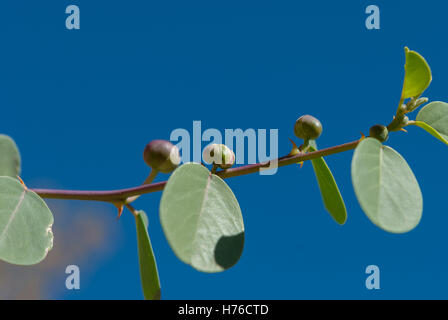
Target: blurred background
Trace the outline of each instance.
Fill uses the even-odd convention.
[[[106,190],[135,186],[142,182],[149,171],[142,159],[143,148],[151,139],[168,139],[175,128],[185,128],[191,132],[194,119],[202,121],[202,129],[279,129],[279,154],[288,154],[295,120],[302,114],[311,114],[322,120],[324,131],[318,143],[321,148],[355,140],[375,123],[389,124],[397,106],[402,86],[405,46],[422,54],[433,69],[433,83],[424,95],[433,100],[448,101],[448,71],[446,31],[447,2],[442,0],[348,1],[149,1],[61,0],[35,1],[7,0],[0,3],[0,131],[13,137],[21,150],[23,165],[22,177],[30,188],[50,188]],[[444,192],[448,175],[446,146],[420,129],[412,127],[407,133],[393,134],[387,143],[405,156],[419,181],[424,198],[424,213],[420,225],[410,233],[401,235],[388,234],[375,227],[362,212],[354,195],[350,175],[351,151],[327,157],[348,208],[348,222],[343,226],[338,226],[324,210],[311,165],[284,167],[274,176],[250,175],[226,180],[239,200],[245,220],[246,240],[243,256],[236,266],[220,274],[203,274],[180,262],[171,250],[163,234],[158,217],[159,193],[147,195],[135,202],[136,207],[148,212],[149,230],[159,269],[164,299],[405,299],[446,298],[448,258],[446,254],[448,215]],[[0,299],[141,299],[134,218],[127,212],[116,222],[116,209],[110,204],[49,200],[54,213],[54,247],[45,261],[36,266],[19,267],[0,262]],[[65,8],[72,4],[78,5],[81,12],[81,30],[67,30]],[[65,268],[72,264],[78,265],[81,273],[81,290],[67,290]],[[373,263],[381,270],[381,290],[367,290],[365,268]],[[371,4],[378,5],[381,15],[381,30],[367,30],[365,8]]]

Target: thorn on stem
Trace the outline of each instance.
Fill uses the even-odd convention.
[[[289,154],[290,156],[295,155],[300,153],[300,151],[296,144],[293,140],[289,138],[290,142],[292,143],[293,147]]]
[[[124,206],[122,203],[114,203],[114,204],[118,210],[118,214],[116,218],[117,222],[119,220],[123,212]]]
[[[360,141],[361,141],[367,137],[361,132],[360,131],[361,136]]]

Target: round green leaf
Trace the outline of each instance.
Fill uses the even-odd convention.
[[[137,211],[135,219],[136,219],[137,236],[139,258],[141,282],[145,299],[150,300],[160,300],[161,294],[161,290],[159,277],[156,262],[151,243],[147,229],[148,219],[144,211]]]
[[[377,140],[373,138],[365,138],[357,147],[354,153],[352,161],[352,180],[355,192],[359,202],[364,212],[371,221],[380,228],[392,233],[404,233],[409,231],[417,226],[421,218],[423,207],[422,195],[417,181],[412,171],[402,156],[390,147],[384,146]]]
[[[421,109],[417,115],[416,120],[413,124],[414,124],[424,129],[437,138],[446,144],[448,144],[448,104],[444,102],[436,101],[428,104]]]
[[[8,176],[16,178],[20,173],[20,165],[21,161],[20,154],[18,150],[17,146],[13,139],[8,136],[0,134],[0,176]]]
[[[53,216],[46,204],[37,194],[23,186],[18,180],[8,177],[0,177],[0,259],[13,264],[24,265],[30,265],[35,264],[44,259],[53,244],[53,236],[52,232]]]
[[[341,225],[345,223],[347,218],[347,214],[345,204],[341,195],[339,189],[330,169],[323,158],[324,157],[319,157],[321,158],[312,159],[312,163],[313,167],[320,190],[321,194],[325,207],[332,217],[337,223]],[[317,151],[317,146],[314,140],[310,140],[310,151]]]
[[[405,47],[406,62],[405,65],[405,76],[402,95],[403,99],[420,96],[426,89],[432,81],[432,77],[430,68],[426,61],[418,52],[412,51]]]
[[[219,272],[229,268],[235,264],[241,256],[244,244],[244,226],[240,207],[232,191],[221,178],[213,174],[201,164],[193,163],[187,163],[176,169],[170,177],[165,187],[160,204],[160,217],[163,230],[172,249],[180,260],[203,272]]]

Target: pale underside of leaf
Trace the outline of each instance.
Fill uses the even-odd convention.
[[[53,244],[53,236],[52,231],[53,217],[51,212],[45,203],[39,196],[22,185],[18,180],[8,177],[0,177],[0,259],[13,264],[26,265],[36,264],[44,259]]]
[[[165,188],[160,205],[160,216],[163,229],[173,250],[182,261],[189,264],[200,271],[209,272],[217,272],[225,270],[237,262],[241,254],[244,241],[244,226],[240,209],[237,200],[230,189],[221,178],[211,173],[200,164],[192,163],[187,163],[177,169],[170,178]]]
[[[363,210],[371,221],[376,225],[386,231],[394,233],[403,233],[411,230],[417,226],[421,218],[423,208],[422,195],[417,181],[412,171],[399,153],[387,146],[383,146],[378,140],[371,138],[365,138],[358,146],[355,151],[352,162],[352,179],[355,192]]]
[[[21,161],[20,154],[18,150],[17,146],[14,141],[8,136],[0,134],[0,176],[8,176],[14,178],[20,175],[20,167]]]

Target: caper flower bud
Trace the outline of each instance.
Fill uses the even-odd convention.
[[[227,169],[233,166],[235,162],[235,155],[233,151],[224,144],[210,144],[203,150],[203,159],[206,163],[215,165],[223,169]]]
[[[143,155],[144,160],[148,166],[157,171],[164,173],[170,173],[179,165],[180,161],[180,155],[178,147],[174,145],[170,142],[165,140],[153,140],[145,147]]]
[[[381,142],[385,142],[388,138],[388,130],[386,126],[377,124],[377,125],[372,126],[369,131],[369,136],[378,140]]]
[[[316,118],[310,115],[304,115],[297,119],[294,128],[294,132],[297,137],[306,140],[311,140],[309,139],[315,140],[321,135],[322,131],[322,125],[320,121]]]

